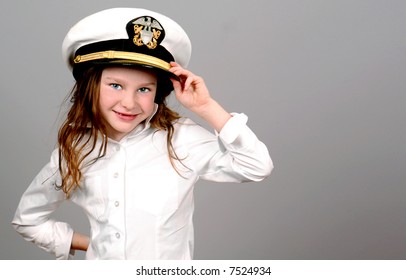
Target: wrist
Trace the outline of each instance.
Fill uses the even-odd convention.
[[[213,99],[209,98],[211,99],[203,105],[202,105],[197,108],[190,110],[192,111],[204,120],[210,125],[218,132],[220,132],[223,127],[228,120],[232,117],[230,113],[229,113],[218,103]]]
[[[218,105],[218,103],[213,99],[212,98],[208,98],[205,102],[197,106],[196,106],[189,108],[190,111],[194,113],[203,118],[205,117],[203,116],[210,114],[210,112],[214,110]]]
[[[86,251],[89,245],[90,241],[89,237],[85,235],[78,233],[74,232],[71,245],[71,249],[75,250],[79,250]]]

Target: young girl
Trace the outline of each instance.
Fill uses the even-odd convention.
[[[58,135],[58,147],[53,153],[49,162],[40,172],[23,195],[12,223],[14,227],[25,239],[33,242],[59,259],[69,259],[76,250],[86,250],[86,259],[191,259],[193,255],[193,188],[198,179],[222,182],[260,181],[269,175],[273,167],[267,148],[246,125],[247,117],[242,114],[229,114],[210,95],[202,78],[185,69],[191,55],[191,45],[188,37],[182,28],[172,20],[160,14],[147,10],[131,8],[115,8],[94,14],[78,22],[68,33],[63,44],[63,54],[77,81],[71,95],[72,104]],[[91,231],[89,237],[74,231],[69,224],[51,219],[52,212],[67,198],[82,208],[89,219]],[[166,99],[172,90],[183,106],[203,119],[214,128],[214,135],[187,118],[183,118],[166,106]]]

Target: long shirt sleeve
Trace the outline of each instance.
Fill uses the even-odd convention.
[[[260,181],[269,176],[273,168],[273,163],[271,159],[267,147],[257,137],[246,124],[248,119],[246,115],[232,113],[233,117],[227,122],[221,131],[214,136],[209,132],[196,125],[186,125],[182,127],[187,131],[183,133],[191,136],[184,139],[179,139],[179,143],[176,149],[181,154],[180,158],[185,158],[185,165],[190,164],[194,168],[200,179],[218,182],[239,182]]]
[[[73,231],[69,224],[51,219],[51,215],[65,199],[65,194],[61,191],[56,191],[57,177],[57,173],[58,169],[55,161],[57,154],[55,151],[50,162],[40,171],[23,195],[13,219],[12,224],[16,231],[22,235],[27,240],[35,243],[39,247],[50,253],[55,255],[56,259],[68,259],[70,256],[70,249]]]

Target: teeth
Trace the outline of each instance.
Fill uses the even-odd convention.
[[[120,113],[117,114],[124,116],[131,117],[136,116],[134,115],[126,114]]]

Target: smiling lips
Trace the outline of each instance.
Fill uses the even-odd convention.
[[[126,114],[115,111],[114,111],[119,118],[126,121],[130,121],[135,119],[137,115],[138,114]]]

